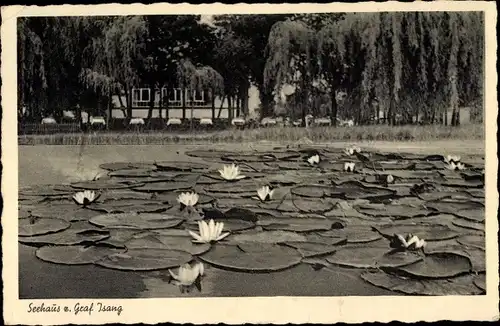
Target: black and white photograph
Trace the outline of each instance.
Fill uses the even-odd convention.
[[[5,297],[21,317],[4,315],[6,322],[32,324],[119,322],[152,322],[147,306],[154,301],[159,320],[208,323],[231,322],[314,322],[306,317],[283,310],[279,298],[323,300],[315,309],[347,310],[322,318],[329,322],[348,320],[375,321],[374,317],[348,317],[365,305],[387,309],[386,321],[399,320],[408,307],[399,310],[388,301],[418,303],[417,310],[434,311],[441,300],[461,300],[478,305],[477,310],[435,312],[437,316],[482,320],[498,319],[498,209],[496,137],[498,106],[496,100],[496,6],[485,1],[443,1],[408,3],[372,3],[318,5],[317,11],[302,5],[277,6],[241,5],[120,5],[106,6],[2,7],[2,193],[4,208],[2,215]],[[252,298],[274,299],[262,317],[217,316],[216,311],[204,320],[194,309],[230,311],[225,301],[239,307]],[[413,318],[427,320],[424,312]],[[234,312],[257,309],[240,307]]]

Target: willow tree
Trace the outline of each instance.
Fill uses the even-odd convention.
[[[268,46],[269,56],[265,65],[264,76],[265,86],[273,89],[278,93],[285,84],[297,84],[297,93],[301,95],[302,103],[302,124],[305,125],[305,118],[309,104],[310,91],[314,72],[312,57],[315,41],[314,32],[306,23],[299,21],[286,20],[274,24],[269,35]]]
[[[179,61],[177,71],[178,83],[182,88],[185,95],[187,89],[191,107],[191,128],[193,128],[194,108],[194,98],[193,96],[195,91],[202,92],[210,90],[213,97],[215,93],[219,95],[223,94],[224,86],[224,80],[220,73],[211,67],[205,66],[198,68],[188,59],[183,59]],[[183,95],[183,119],[186,119],[186,107],[185,98]],[[214,109],[212,103],[212,118],[214,115]]]
[[[86,28],[92,28],[99,24],[103,29],[102,34],[92,38],[90,52],[93,59],[89,62],[89,66],[82,70],[81,77],[87,86],[91,87],[99,94],[109,97],[114,93],[118,95],[120,102],[123,91],[126,95],[127,119],[132,119],[132,107],[130,101],[130,90],[140,82],[140,76],[138,70],[137,63],[142,61],[141,50],[144,47],[143,38],[147,31],[144,19],[140,16],[121,16],[118,17],[98,19],[94,18],[86,18],[91,20],[87,22]]]
[[[474,98],[481,97],[482,82],[483,40],[484,27],[480,13],[468,12],[408,12],[406,13],[348,13],[342,19],[324,27],[318,34],[318,53],[321,73],[334,89],[345,80],[359,100],[359,105],[355,105],[355,119],[362,123],[380,112],[374,112],[372,105],[375,101],[383,110],[388,122],[394,124],[397,116],[404,121],[410,122],[422,112],[425,121],[433,122],[437,117],[447,125],[447,107],[452,109],[452,124],[459,124],[459,105],[472,102]],[[349,47],[358,44],[360,48],[354,53],[349,53]],[[473,78],[468,77],[467,70],[473,71]]]
[[[198,91],[202,91],[209,90],[210,94],[212,110],[212,119],[215,119],[215,103],[214,101],[216,96],[223,97],[224,93],[224,79],[220,73],[213,68],[209,66],[204,66],[196,70],[198,77],[196,86]]]

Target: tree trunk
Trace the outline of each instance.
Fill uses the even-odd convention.
[[[214,90],[212,87],[211,92],[211,102],[212,120],[215,120],[215,97]]]
[[[459,126],[460,126],[460,107],[457,108],[456,116],[457,114],[456,121],[456,125]]]
[[[249,90],[250,86],[249,84],[245,84],[243,89],[242,90],[242,97],[241,95],[242,101],[242,108],[243,114],[247,116],[249,113]]]
[[[110,90],[108,94],[107,109],[107,116],[106,129],[110,130],[109,129],[109,125],[112,118],[112,104],[111,106],[112,94]]]
[[[190,124],[191,132],[193,131],[193,127],[194,111],[194,101],[193,92],[190,92],[191,107],[190,116]]]
[[[231,124],[232,118],[232,96],[228,96],[228,119]]]
[[[182,91],[182,119],[185,120],[186,118],[186,101],[185,97],[186,93],[186,90],[183,86]]]
[[[336,93],[336,88],[335,90],[332,86],[331,95],[331,105],[330,118],[332,122],[332,125],[335,126],[337,125],[337,110],[338,110],[337,106]]]
[[[132,116],[132,105],[131,96],[128,86],[125,90],[126,97],[127,101],[127,114],[125,119],[125,123],[128,124]]]
[[[127,114],[125,108],[124,110],[125,106],[123,103],[122,97],[121,95],[121,91],[118,89],[114,90],[118,92],[116,92],[117,94],[120,105],[120,108],[125,119],[127,116]]]
[[[223,94],[220,107],[218,112],[217,119],[219,119],[220,118],[223,107],[224,102],[226,99],[226,97],[229,98],[228,96],[224,95]]]
[[[149,127],[151,123],[152,116],[155,104],[156,95],[156,91],[155,87],[152,87],[150,90],[150,99],[147,117],[146,120],[146,125]],[[152,83],[151,85],[156,85]]]

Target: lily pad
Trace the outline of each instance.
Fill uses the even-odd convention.
[[[125,243],[131,239],[136,235],[141,233],[142,230],[134,229],[108,229],[109,237],[103,240],[97,242],[97,244],[102,244],[113,247],[120,248],[125,248]]]
[[[332,255],[325,259],[330,263],[340,266],[358,268],[371,268],[394,267],[404,266],[412,264],[422,260],[421,256],[415,253],[409,252],[394,252],[390,250],[389,246],[361,246],[344,247],[339,249]]]
[[[324,232],[319,232],[318,235],[325,237],[332,237],[336,238],[339,237],[343,237],[347,238],[348,243],[367,243],[376,241],[381,239],[382,237],[381,235],[371,229],[371,227],[363,225],[348,225],[344,228],[331,230]]]
[[[113,200],[98,204],[92,206],[92,210],[104,212],[109,213],[123,213],[127,212],[148,213],[159,213],[164,212],[172,207],[172,205],[162,203],[157,201],[123,200]]]
[[[486,275],[484,274],[478,274],[474,279],[474,285],[475,285],[480,289],[485,292],[486,292]]]
[[[75,245],[92,243],[109,238],[109,232],[105,230],[101,230],[93,228],[80,228],[71,226],[72,227],[60,232],[42,235],[27,237],[19,237],[18,240],[20,243],[39,246],[40,245]]]
[[[210,244],[196,244],[192,242],[192,238],[189,236],[178,236],[152,235],[148,235],[143,237],[134,237],[124,244],[129,249],[166,249],[179,250],[187,252],[193,255],[198,255],[202,254],[206,252],[210,249]]]
[[[330,187],[323,185],[301,185],[291,189],[290,192],[294,195],[305,197],[318,198],[323,198],[329,195],[331,187]]]
[[[467,275],[446,279],[413,279],[385,273],[381,271],[369,271],[362,274],[361,278],[370,283],[376,286],[398,292],[414,295],[442,296],[447,295],[474,295],[481,294],[481,290],[474,285],[474,275]]]
[[[237,163],[238,162],[271,162],[276,160],[276,158],[272,156],[261,155],[257,154],[228,154],[230,155],[225,155],[220,158],[224,161],[233,162]]]
[[[68,195],[74,192],[70,187],[63,186],[59,185],[51,185],[48,184],[44,185],[37,185],[28,187],[24,187],[19,189],[19,195],[26,196],[44,196],[42,197],[63,196]]]
[[[70,228],[71,224],[65,220],[53,218],[21,218],[18,222],[18,234],[20,237],[27,236],[32,236],[41,235],[58,232]]]
[[[96,180],[83,182],[79,182],[71,184],[72,187],[77,189],[94,190],[122,189],[129,188],[137,187],[141,185],[141,181],[130,180],[126,180],[104,179],[100,179]]]
[[[452,222],[453,225],[466,229],[476,230],[483,231],[485,230],[485,226],[483,223],[475,222],[464,219],[459,218],[455,218]]]
[[[257,214],[250,210],[236,207],[234,207],[224,212],[224,218],[227,219],[234,219],[246,221],[254,222],[258,221],[258,217]],[[205,213],[205,218],[211,218],[209,217],[208,217]]]
[[[349,181],[333,185],[330,196],[339,198],[352,199],[350,200],[361,199],[379,199],[390,198],[394,196],[395,192],[386,188],[369,186],[364,186],[361,182],[355,181]]]
[[[339,248],[332,245],[328,245],[323,243],[307,242],[286,242],[285,245],[291,247],[295,249],[305,258],[316,257],[325,255],[332,254]]]
[[[466,235],[459,237],[457,240],[457,242],[468,247],[472,247],[479,248],[483,250],[485,250],[485,244],[486,244],[484,236],[474,235]]]
[[[258,185],[255,181],[251,180],[241,180],[234,182],[221,182],[204,186],[205,192],[210,193],[231,193],[236,194],[247,193],[251,196],[256,194],[257,189]]]
[[[209,165],[201,163],[194,162],[176,161],[164,161],[160,162],[156,162],[155,164],[159,170],[170,171],[189,171],[204,170],[209,168]]]
[[[178,267],[192,260],[192,255],[184,251],[167,249],[129,249],[126,253],[111,254],[96,262],[95,264],[106,268],[131,271],[145,271],[167,269]]]
[[[242,233],[230,235],[232,236],[228,238],[228,243],[235,244],[250,242],[263,243],[273,244],[286,242],[291,241],[307,241],[306,237],[297,233],[288,231],[264,231],[250,230],[250,231]]]
[[[135,191],[146,192],[168,192],[180,190],[190,190],[194,187],[195,183],[193,182],[167,182],[163,181],[161,182],[147,183],[133,187]]]
[[[153,170],[145,169],[125,169],[123,170],[117,170],[113,171],[108,174],[111,177],[130,178],[134,178],[149,177],[152,171]]]
[[[392,224],[377,226],[372,227],[386,237],[391,237],[395,234],[405,235],[410,233],[417,236],[417,237],[426,241],[435,241],[456,238],[459,234],[451,229],[445,225],[432,224],[420,223],[396,223]]]
[[[224,226],[223,231],[236,232],[251,229],[255,227],[255,225],[253,222],[241,220],[233,219],[222,218],[218,218],[213,220],[216,222],[220,222],[224,223]],[[188,229],[194,231],[198,231],[198,224],[194,222],[188,222],[184,224]]]
[[[330,201],[318,200],[309,200],[295,197],[291,199],[294,207],[295,205],[296,210],[289,205],[289,201],[286,200],[276,208],[279,210],[284,211],[294,212],[297,210],[301,212],[312,213],[323,213],[333,209],[336,204]]]
[[[95,216],[89,222],[98,226],[112,228],[122,228],[145,229],[158,229],[171,228],[177,226],[183,222],[183,219],[174,216],[163,214],[158,214],[146,213],[142,214],[138,213],[119,213],[115,214],[106,214]]]
[[[113,162],[111,163],[105,163],[100,165],[99,167],[104,170],[113,171],[129,169],[150,169],[155,167],[153,163],[139,162]]]
[[[121,253],[125,251],[124,249],[120,249],[99,245],[94,245],[86,246],[79,245],[75,246],[45,246],[36,250],[36,257],[44,261],[58,264],[71,265],[77,265],[92,264],[108,255],[112,254]]]
[[[472,271],[477,272],[484,272],[486,269],[486,259],[484,250],[476,247],[467,247],[458,243],[456,240],[455,243],[451,243],[451,244],[443,242],[431,243],[427,245],[424,249],[426,254],[452,254],[467,257],[472,265]]]
[[[245,272],[273,272],[283,270],[299,264],[303,257],[294,249],[286,246],[258,243],[260,244],[250,243],[235,245],[218,245],[201,257],[203,261],[223,269]]]
[[[473,196],[471,195],[467,192],[462,191],[454,192],[449,192],[437,191],[435,192],[430,192],[422,193],[418,194],[418,197],[426,201],[438,201],[442,199],[464,200],[465,201],[473,199]]]
[[[442,213],[454,214],[459,211],[468,210],[479,210],[484,209],[484,205],[480,202],[471,200],[467,201],[450,199],[443,199],[438,201],[428,202],[426,203],[426,207],[433,209]]]
[[[480,209],[469,209],[461,210],[455,213],[458,216],[467,220],[475,222],[484,222],[485,218],[485,212],[484,208]]]
[[[333,223],[333,221],[327,219],[309,218],[277,218],[271,219],[260,220],[258,223],[264,230],[269,231],[277,230],[299,232],[307,232],[318,231],[331,230]]]
[[[423,260],[410,265],[397,268],[397,272],[402,272],[406,275],[410,275],[411,277],[422,278],[448,278],[458,276],[461,274],[468,273],[472,270],[472,265],[470,259],[465,256],[447,252],[441,252],[437,253],[427,254]]]
[[[390,204],[392,205],[384,205],[380,209],[376,209],[365,205],[358,205],[354,207],[357,211],[363,214],[370,216],[386,216],[397,219],[406,219],[416,217],[427,216],[435,212],[427,210],[423,207],[416,207],[408,205]]]

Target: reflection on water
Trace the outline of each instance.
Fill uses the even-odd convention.
[[[293,268],[278,272],[257,274],[226,271],[205,264],[205,274],[201,282],[201,293],[195,289],[189,293],[181,294],[178,286],[168,282],[170,276],[167,270],[140,273],[136,272],[128,272],[103,268],[93,265],[71,266],[48,263],[40,260],[34,254],[36,248],[23,245],[19,245],[19,294],[21,299],[64,298],[151,298],[174,297],[226,297],[249,296],[274,296],[278,293],[283,296],[338,296],[397,295],[397,293],[380,289],[365,282],[359,277],[360,271],[342,268],[332,267],[314,271],[312,267],[307,265],[299,265]]]
[[[142,298],[165,297],[224,297],[247,296],[274,296],[278,293],[282,296],[339,296],[398,295],[397,293],[381,289],[366,283],[359,277],[360,271],[337,267],[330,267],[315,271],[310,265],[300,265],[283,271],[271,273],[245,273],[222,270],[205,264],[206,268],[205,275],[201,281],[202,289],[201,293],[196,290],[182,294],[177,286],[168,283],[169,276],[168,271],[159,271],[141,274],[145,289],[137,295]]]

